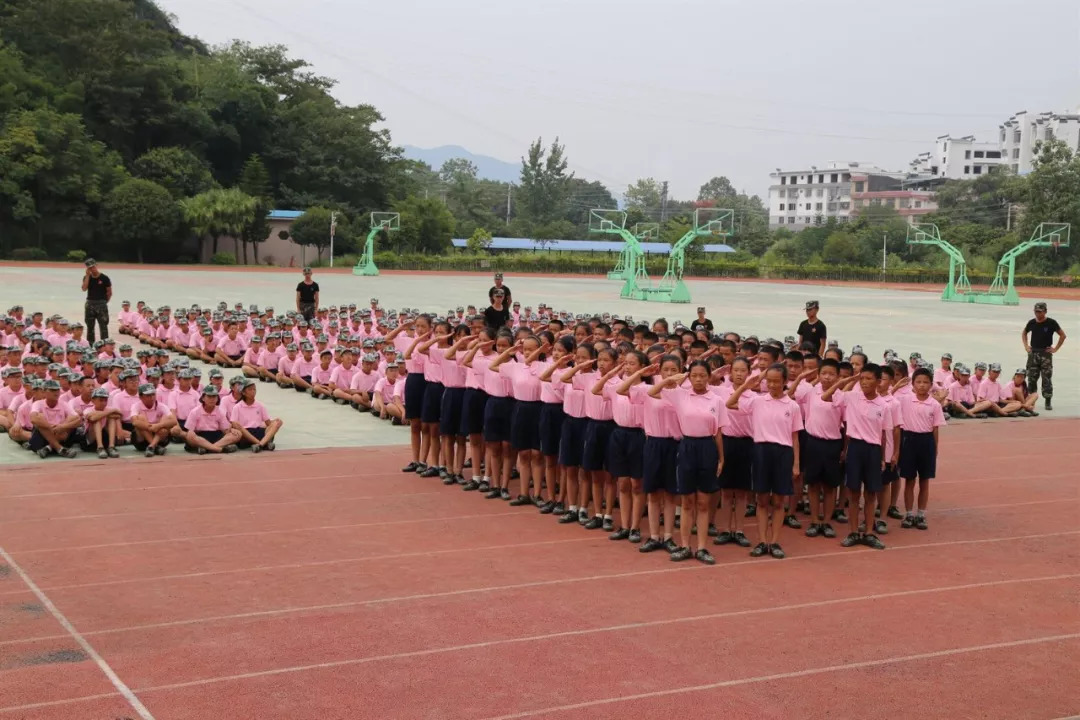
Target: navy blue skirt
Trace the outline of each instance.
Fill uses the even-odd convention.
[[[446,388],[442,395],[440,414],[440,434],[446,436],[455,436],[460,434],[462,409],[465,387],[454,387]]]
[[[484,413],[488,397],[485,391],[479,389],[467,388],[464,393],[462,402],[461,419],[459,434],[466,435],[482,434],[484,425]]]
[[[626,477],[639,480],[643,477],[643,456],[645,440],[644,430],[640,428],[631,428],[616,426],[611,435],[607,449],[606,468],[614,478]]]
[[[422,413],[427,384],[422,373],[409,373],[406,377],[404,392],[405,416],[406,419],[421,419]]]
[[[585,435],[585,443],[581,466],[584,470],[593,472],[606,470],[605,464],[607,457],[607,451],[611,435],[616,426],[613,420],[602,421],[589,419],[586,426]]]
[[[514,408],[511,423],[511,446],[515,451],[540,450],[540,417],[543,405],[538,401],[523,401],[519,400],[514,403]]]
[[[747,491],[751,490],[754,447],[753,437],[732,437],[722,436],[724,451],[724,465],[720,478],[720,488],[726,490]]]
[[[540,449],[542,454],[547,457],[558,457],[559,452],[562,429],[566,416],[562,404],[558,403],[544,403],[541,410],[540,419]]]
[[[483,436],[486,442],[510,442],[510,430],[514,400],[508,397],[489,397],[485,407]]]
[[[585,418],[580,418],[567,415],[562,425],[559,449],[559,464],[568,468],[574,468],[581,467],[584,451],[586,426],[589,421]]]
[[[424,424],[432,424],[439,423],[441,412],[442,398],[445,390],[444,385],[440,382],[430,381],[426,383],[421,412],[421,419]]]
[[[665,491],[672,493],[677,492],[677,469],[679,441],[673,438],[646,436],[643,451],[643,488],[646,493]]]
[[[717,474],[717,467],[719,463],[719,453],[717,449],[715,437],[682,437],[679,447],[676,495],[685,495],[697,492],[704,493],[716,493],[719,489],[719,478]]]

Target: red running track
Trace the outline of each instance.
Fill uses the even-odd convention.
[[[400,472],[403,449],[391,448],[100,463],[54,461],[5,471],[0,480],[0,720],[4,718],[350,718],[574,718],[619,717],[847,718],[912,712],[922,718],[1063,718],[1080,713],[1080,618],[1080,477],[1079,420],[956,422],[946,432],[926,532],[891,527],[885,552],[841,548],[838,542],[787,532],[787,560],[750,559],[742,548],[716,547],[717,565],[677,564],[548,517]]]

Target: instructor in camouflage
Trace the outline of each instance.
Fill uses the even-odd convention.
[[[1038,392],[1038,384],[1041,376],[1042,384],[1042,393],[1046,410],[1052,410],[1052,394],[1053,356],[1061,347],[1066,339],[1066,335],[1057,321],[1047,316],[1047,303],[1039,302],[1034,305],[1034,318],[1028,321],[1022,333],[1024,347],[1028,354],[1026,366],[1027,391],[1030,396]],[[1055,333],[1058,338],[1054,345]]]
[[[82,284],[82,290],[86,292],[85,313],[84,319],[87,331],[86,339],[92,344],[96,341],[95,322],[100,329],[100,339],[107,339],[109,319],[108,304],[112,296],[112,286],[110,278],[101,272],[93,258],[87,258],[84,263],[86,267]]]

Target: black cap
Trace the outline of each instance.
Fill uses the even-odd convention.
[[[96,266],[96,260],[93,258],[86,258],[84,262],[85,267],[89,268],[92,267]]]
[[[806,301],[805,308],[806,310],[815,309],[819,309],[819,302],[816,300]]]
[[[1039,312],[1047,312],[1047,304],[1044,302],[1037,302],[1034,306],[1034,311]]]

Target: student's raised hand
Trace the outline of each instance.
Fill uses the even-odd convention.
[[[752,374],[748,377],[744,383],[744,385],[751,387],[759,385],[763,375],[760,371]]]
[[[556,362],[556,366],[562,368],[566,367],[573,359],[573,356],[568,353],[559,358]]]
[[[659,373],[660,369],[659,363],[653,363],[643,368],[639,371],[642,376],[653,376]]]
[[[817,373],[817,369],[808,369],[803,371],[803,372],[799,374],[798,378],[803,380],[807,379],[811,377]]]
[[[672,388],[678,387],[687,377],[687,373],[681,373],[674,375],[670,376],[665,382],[665,386]]]
[[[579,367],[583,370],[590,368],[596,364],[596,359],[589,359],[577,365]]]
[[[724,365],[719,367],[712,371],[711,376],[713,378],[719,380],[723,378],[729,374],[731,367],[730,365]]]

